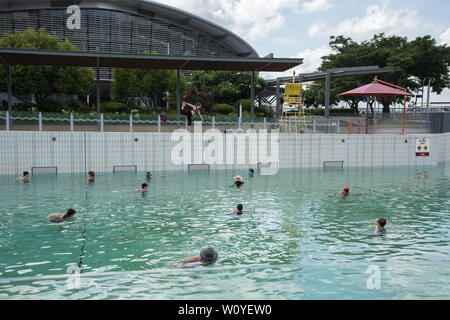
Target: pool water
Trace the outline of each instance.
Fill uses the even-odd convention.
[[[450,167],[442,166],[418,169],[398,168],[360,169],[281,169],[277,175],[248,177],[245,171],[224,171],[209,173],[167,173],[165,177],[156,172],[149,183],[149,191],[145,197],[135,192],[145,180],[145,173],[97,174],[95,183],[87,184],[85,175],[36,176],[27,183],[16,181],[14,176],[0,176],[0,299],[328,299],[450,299],[449,241],[450,219]],[[200,248],[213,246],[226,261],[209,266],[192,269],[180,269],[172,264],[178,260],[199,254]],[[77,210],[76,216],[62,224],[47,222],[47,215],[54,212],[64,212],[71,207]],[[375,220],[383,215],[388,221],[386,236],[374,236]],[[242,202],[246,211],[239,219],[225,215]],[[341,190],[344,185],[350,185],[352,194],[346,199],[329,196]],[[246,183],[239,189],[232,187],[234,174],[242,174]]]

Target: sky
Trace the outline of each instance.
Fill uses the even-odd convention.
[[[450,45],[450,0],[259,0],[166,0],[158,2],[178,8],[202,17],[232,31],[241,37],[253,47],[261,57],[271,53],[280,58],[303,58],[305,63],[294,69],[296,74],[315,71],[321,65],[321,57],[330,53],[329,44],[330,35],[343,35],[359,42],[371,39],[373,35],[382,32],[391,35],[406,37],[411,41],[419,36],[430,35],[440,44]],[[450,102],[450,88],[439,95],[432,93],[430,100],[436,102],[441,101]],[[273,78],[278,76],[291,75],[293,70],[283,73],[260,73],[265,78]]]

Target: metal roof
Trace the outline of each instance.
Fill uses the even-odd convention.
[[[138,55],[107,53],[99,52],[98,53],[74,51],[57,51],[26,49],[22,49],[0,48],[0,60],[9,64],[63,66],[97,67],[134,68],[165,69],[200,70],[252,71],[262,71],[281,72],[297,66],[303,63],[303,59],[299,58],[294,59],[290,58],[251,58],[229,57],[225,58],[211,57],[185,56],[149,55]]]
[[[260,56],[253,47],[236,34],[212,22],[193,14],[170,6],[153,1],[131,0],[50,0],[9,0],[0,2],[0,12],[27,11],[41,9],[65,9],[71,5],[76,4],[82,9],[100,9],[120,11],[138,15],[153,17],[173,24],[179,26],[194,30],[218,42],[233,52],[238,56],[243,57],[252,57],[256,58]]]

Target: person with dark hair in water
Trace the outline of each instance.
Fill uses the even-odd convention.
[[[375,228],[374,233],[378,235],[385,235],[386,233],[385,225],[387,224],[387,220],[384,218],[382,217],[376,220],[377,224]]]
[[[76,212],[74,209],[71,208],[67,210],[67,211],[65,214],[61,213],[55,213],[49,214],[47,218],[52,222],[62,222],[69,218],[73,216]]]
[[[203,106],[199,103],[196,104],[198,105],[193,105],[189,103],[183,101],[182,106],[180,112],[181,114],[185,115],[188,121],[188,130],[191,131],[192,117],[193,116],[197,114],[202,122],[203,120],[202,116],[199,109]]]
[[[89,171],[88,173],[88,177],[87,181],[90,182],[96,181],[95,180],[95,172],[93,171]]]
[[[200,255],[185,259],[178,261],[178,264],[182,264],[179,266],[182,268],[194,268],[200,266],[204,266],[216,263],[218,258],[218,253],[214,248],[210,247],[207,248],[200,251]]]
[[[152,173],[151,172],[147,172],[146,175],[147,180],[148,180],[152,178]]]
[[[137,192],[141,192],[144,193],[148,191],[148,185],[147,183],[143,183],[141,186],[141,189],[137,190]]]
[[[251,168],[250,167],[249,172],[250,177],[253,177],[255,174],[255,172],[253,168]]]
[[[230,215],[234,217],[238,217],[242,215],[243,213],[243,206],[242,204],[238,204],[237,207],[238,208],[232,211],[233,212],[226,214],[229,215]]]
[[[28,179],[30,175],[28,171],[23,171],[23,176],[20,176],[16,179],[19,180],[24,181],[28,181]]]

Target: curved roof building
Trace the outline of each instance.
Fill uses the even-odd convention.
[[[216,24],[197,16],[175,8],[152,1],[132,0],[18,0],[3,0],[0,4],[0,37],[6,32],[12,33],[15,29],[22,31],[28,28],[45,28],[47,32],[54,33],[62,39],[67,38],[82,51],[98,51],[116,53],[127,53],[134,54],[145,51],[153,51],[162,55],[189,56],[236,57],[259,57],[256,51],[244,40],[232,32]],[[67,8],[75,3],[81,10],[81,25],[79,30],[68,30],[66,23],[71,14],[67,12]],[[111,68],[101,68],[101,79],[112,79],[112,73]]]

